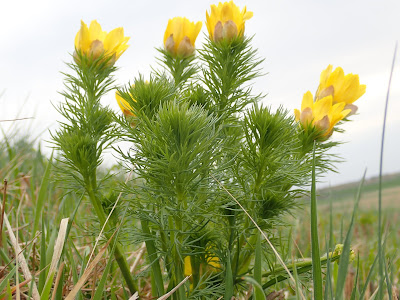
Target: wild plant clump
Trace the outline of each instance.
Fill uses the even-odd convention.
[[[271,286],[285,280],[293,280],[294,274],[311,271],[311,261],[287,266],[276,250],[282,241],[277,238],[276,226],[284,224],[283,217],[287,214],[298,214],[299,198],[307,195],[313,178],[335,168],[336,159],[327,152],[338,144],[333,139],[337,132],[344,132],[337,127],[347,121],[358,109],[353,103],[365,93],[365,85],[360,85],[358,75],[345,75],[341,67],[333,70],[331,65],[323,71],[316,95],[305,93],[300,109],[293,113],[281,106],[275,110],[261,103],[265,95],[253,93],[252,82],[262,75],[261,59],[252,45],[252,38],[245,35],[245,23],[254,13],[239,9],[232,1],[212,6],[206,21],[208,36],[204,46],[195,48],[195,41],[203,24],[179,17],[170,20],[164,35],[164,47],[159,49],[158,63],[162,67],[154,70],[147,80],[141,75],[121,88],[114,85],[115,63],[128,47],[122,27],[106,33],[95,20],[88,27],[84,22],[76,37],[71,72],[65,75],[64,101],[57,107],[64,120],[52,136],[57,155],[57,179],[73,193],[81,194],[89,200],[98,237],[106,240],[106,248],[114,258],[131,296],[137,291],[140,297],[157,298],[170,292],[172,299],[230,299],[243,298],[264,299],[272,291]],[[123,181],[111,172],[105,175],[98,170],[108,149],[117,150],[118,163],[126,168],[129,180]],[[130,270],[125,249],[137,249],[144,244],[147,267],[134,276]],[[115,89],[122,116],[101,104],[101,97]],[[341,247],[328,250],[319,263],[339,260]],[[120,149],[118,141],[130,146]],[[150,284],[151,291],[144,289]]]

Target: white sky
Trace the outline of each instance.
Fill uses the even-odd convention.
[[[263,68],[267,75],[257,80],[254,88],[256,92],[268,93],[265,103],[276,107],[281,104],[289,109],[300,107],[303,93],[316,90],[320,73],[329,64],[342,67],[346,73],[359,74],[361,83],[368,85],[366,94],[355,103],[359,108],[359,114],[352,117],[354,121],[344,125],[345,134],[334,134],[333,139],[347,142],[335,150],[347,161],[338,165],[339,174],[327,174],[326,184],[336,184],[359,179],[366,167],[370,176],[378,174],[381,131],[384,105],[395,41],[400,39],[400,0],[367,1],[310,1],[253,1],[235,1],[240,8],[247,4],[247,9],[254,12],[254,17],[246,23],[246,33],[254,36],[254,47],[258,47],[260,56],[266,59]],[[35,117],[34,121],[20,121],[19,126],[33,136],[40,134],[43,139],[49,139],[48,129],[54,129],[59,116],[52,105],[64,100],[57,92],[62,90],[63,78],[59,71],[67,71],[64,62],[69,62],[74,48],[74,36],[79,29],[81,19],[87,23],[96,18],[106,32],[123,25],[126,35],[131,37],[130,47],[116,63],[120,68],[116,74],[117,82],[123,85],[140,73],[149,74],[151,65],[156,66],[155,56],[158,52],[153,48],[162,46],[163,34],[169,18],[176,16],[185,16],[194,21],[205,21],[205,12],[214,1],[106,1],[52,1],[48,0],[24,1],[0,0],[0,58],[0,95],[0,120],[17,117]],[[393,78],[388,119],[384,169],[386,173],[400,171],[400,157],[395,149],[400,148],[400,56],[398,58]],[[104,98],[104,103],[119,109],[111,93]],[[207,28],[204,24],[195,46],[200,47]]]

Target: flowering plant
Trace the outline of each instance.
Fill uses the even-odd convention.
[[[252,94],[252,81],[261,75],[261,60],[252,45],[252,39],[245,35],[245,22],[254,15],[245,8],[240,10],[232,1],[211,6],[211,13],[206,12],[206,22],[209,38],[196,54],[195,41],[201,29],[201,22],[194,23],[185,18],[177,17],[169,20],[158,60],[163,70],[154,70],[147,82],[141,75],[125,86],[115,87],[112,75],[115,70],[114,63],[128,47],[121,27],[106,34],[95,20],[88,29],[84,22],[75,40],[75,64],[70,65],[77,75],[67,75],[67,90],[59,111],[67,120],[53,136],[63,165],[62,174],[81,189],[90,201],[106,239],[114,243],[107,245],[114,255],[126,284],[132,294],[138,290],[142,297],[159,297],[172,292],[175,299],[231,299],[245,295],[250,285],[254,287],[253,299],[265,299],[265,294],[274,283],[291,278],[295,265],[289,271],[278,254],[279,262],[288,270],[285,276],[275,274],[261,258],[273,259],[270,250],[280,242],[272,238],[285,213],[293,213],[300,197],[306,194],[313,175],[334,168],[326,151],[337,145],[331,140],[336,127],[356,111],[353,104],[365,91],[365,86],[359,84],[358,75],[345,75],[340,67],[332,72],[332,65],[322,72],[320,85],[314,98],[310,91],[304,94],[300,110],[296,110],[294,115],[282,107],[275,110],[260,103],[264,96]],[[119,152],[121,163],[132,177],[118,188],[120,195],[116,200],[104,191],[113,174],[99,178],[98,171],[104,151],[112,147]],[[124,229],[126,247],[144,243],[148,268],[139,275],[148,278],[152,287],[144,293],[143,283],[132,276],[123,249],[112,232],[116,227]],[[102,95],[115,88],[117,101],[123,114],[119,116],[100,103]],[[123,150],[116,146],[117,140],[130,143],[129,150]],[[115,214],[114,208],[124,209],[124,214]],[[299,268],[298,273],[310,270]],[[335,260],[342,254],[334,253]]]

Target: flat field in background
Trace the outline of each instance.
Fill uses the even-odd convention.
[[[335,208],[348,208],[353,207],[354,198],[359,184],[357,181],[352,183],[344,184],[319,190],[319,201],[320,209],[325,209],[329,204],[331,199]],[[382,180],[383,191],[382,192],[382,200],[383,208],[400,208],[400,173],[396,173],[394,174],[385,175]],[[360,210],[373,210],[378,208],[378,197],[379,177],[374,177],[365,181],[362,192],[360,203]]]

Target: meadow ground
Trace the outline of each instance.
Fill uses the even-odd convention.
[[[90,205],[84,200],[76,212],[75,208],[80,204],[81,195],[63,190],[62,185],[56,178],[54,168],[48,168],[48,160],[28,142],[21,140],[11,144],[6,141],[0,142],[0,179],[8,178],[7,197],[5,203],[5,209],[14,235],[26,260],[28,269],[34,277],[40,291],[46,291],[46,273],[54,257],[53,251],[59,231],[61,219],[75,215],[63,255],[64,264],[59,267],[62,271],[53,288],[54,299],[61,299],[75,285],[83,274],[83,267],[88,262],[97,233],[96,220],[91,213]],[[350,266],[346,281],[344,299],[349,299],[354,285],[358,267],[358,282],[360,291],[366,281],[377,252],[377,223],[378,183],[376,178],[365,182],[356,219],[351,247],[355,250],[356,258]],[[343,243],[349,225],[358,183],[349,184],[325,189],[318,191],[320,248],[323,255],[329,241],[333,245]],[[383,208],[384,238],[387,258],[393,284],[393,295],[399,294],[400,263],[398,251],[400,245],[400,173],[383,177]],[[300,208],[285,221],[293,226],[279,226],[275,231],[275,238],[281,240],[277,249],[285,261],[290,262],[292,258],[310,258],[311,253],[309,200],[304,199]],[[20,260],[16,265],[15,259],[16,253],[11,244],[10,233],[4,224],[1,235],[3,246],[0,250],[0,299],[12,294],[18,290],[21,296],[32,294],[33,288],[24,278]],[[149,289],[148,269],[142,249],[127,246],[124,249],[128,255],[128,262],[132,267],[143,289]],[[93,298],[109,260],[106,256],[98,262],[92,275],[82,287],[77,299]],[[120,276],[112,276],[119,273],[115,264],[111,264],[110,275],[105,282],[104,293],[109,294],[111,299],[124,299],[126,295],[123,290]],[[377,266],[371,273],[370,282],[365,293],[365,299],[370,299],[377,290]],[[284,281],[271,288],[286,291],[286,299],[296,299],[293,292],[293,286]],[[311,272],[299,275],[301,284],[305,290],[310,290]],[[332,263],[332,273],[338,272],[338,264]],[[44,179],[47,170],[49,180]],[[276,262],[268,261],[272,265]],[[141,257],[135,262],[137,256]],[[37,227],[41,223],[42,228]]]
[[[359,256],[359,274],[361,281],[365,281],[369,271],[374,261],[378,246],[377,242],[378,238],[377,230],[378,218],[378,198],[379,178],[375,177],[366,180],[363,186],[354,228],[354,233],[352,241],[352,247]],[[358,182],[351,183],[322,189],[318,191],[319,227],[319,233],[330,233],[330,223],[332,219],[333,244],[343,243],[353,210],[355,199],[359,184]],[[387,174],[383,178],[382,203],[383,213],[384,233],[386,241],[386,253],[391,259],[395,289],[394,294],[399,294],[400,263],[398,250],[400,246],[400,174]],[[296,255],[309,257],[311,251],[310,246],[311,242],[309,200],[305,200],[304,209],[296,213],[294,217],[290,219],[293,225],[293,239],[297,247]],[[346,286],[347,291],[345,299],[349,299],[354,281],[357,264],[356,259],[351,266],[347,279]],[[366,299],[370,299],[371,295],[376,291],[377,283],[373,280],[369,285]],[[329,237],[320,234],[321,250],[324,248]],[[376,278],[376,273],[371,276]]]

